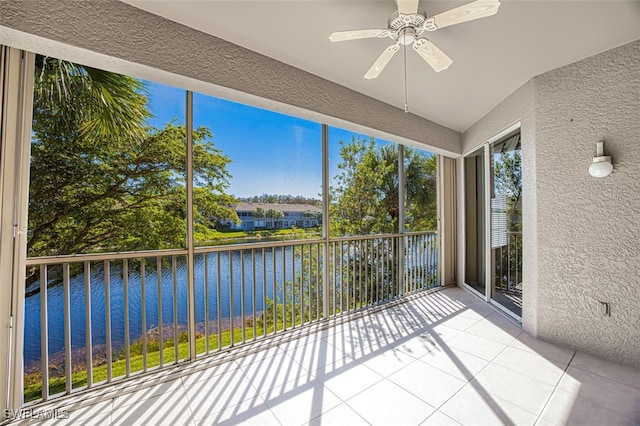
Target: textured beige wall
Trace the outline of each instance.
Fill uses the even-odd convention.
[[[539,261],[538,330],[539,336],[605,357],[640,366],[640,40],[634,42],[540,76],[535,79],[538,231]],[[587,169],[595,152],[595,142],[604,139],[606,153],[612,155],[616,171],[607,179],[590,178]],[[613,310],[610,318],[597,315],[598,300],[610,302]]]
[[[390,139],[396,142],[423,148],[433,147],[437,153],[460,154],[460,133],[417,116],[296,68],[223,40],[114,0],[82,1],[41,0],[0,2],[0,38],[4,44],[133,75],[285,113]]]
[[[535,77],[463,134],[465,150],[489,138],[514,121],[522,120],[523,144],[525,268],[523,327],[542,338],[617,361],[640,366],[640,40]],[[613,156],[615,171],[612,176],[602,179],[590,178],[587,169],[595,152],[595,143],[604,138],[606,153]],[[598,315],[598,300],[612,303],[612,315],[608,317]]]

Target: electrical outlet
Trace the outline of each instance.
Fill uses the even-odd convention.
[[[598,310],[601,316],[609,316],[611,315],[610,308],[610,304],[607,302],[605,302],[599,301],[599,306]]]

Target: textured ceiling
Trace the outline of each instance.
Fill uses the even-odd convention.
[[[409,48],[406,55],[409,98],[409,107],[412,113],[459,131],[465,130],[531,77],[619,45],[640,38],[640,1],[514,1],[504,0],[497,15],[441,29],[428,35],[431,40],[454,60],[453,64],[445,71],[436,73]],[[392,42],[388,39],[371,39],[332,43],[327,39],[332,31],[355,29],[385,28],[388,16],[397,8],[392,0],[344,1],[313,0],[283,1],[277,0],[235,1],[203,0],[123,0],[131,5],[224,39],[302,69],[400,108],[404,106],[404,79],[403,55],[400,51],[377,79],[366,80],[362,77],[379,54]],[[420,7],[432,15],[465,4],[469,1],[420,1]]]

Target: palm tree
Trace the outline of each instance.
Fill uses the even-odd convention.
[[[151,116],[147,109],[143,83],[131,77],[45,56],[37,55],[35,70],[35,88],[34,111],[37,116],[46,115],[49,120],[55,120],[55,124],[62,131],[76,132],[81,136],[91,134],[95,140],[117,135],[125,139],[145,137],[145,120]]]
[[[263,208],[259,207],[258,206],[255,210],[250,213],[256,220],[257,224],[257,228],[258,227],[264,226],[264,223],[261,225],[259,220],[265,217],[265,212]]]
[[[274,223],[273,226],[274,228],[278,228],[277,224],[277,220],[280,219],[284,218],[284,213],[278,210],[276,210],[272,208],[269,208],[265,213],[265,217],[268,218],[273,219]]]

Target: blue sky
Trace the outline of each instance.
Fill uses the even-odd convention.
[[[212,131],[214,145],[232,160],[227,169],[231,175],[229,193],[241,197],[264,194],[288,194],[320,198],[322,177],[321,150],[321,124],[209,96],[194,93],[194,127],[206,126]],[[185,123],[185,90],[148,82],[146,86],[150,109],[154,117],[149,120],[149,124],[158,128],[173,120],[180,124]],[[340,161],[339,141],[351,141],[353,136],[364,136],[343,129],[331,128],[329,134],[330,177],[338,173],[337,165]]]

